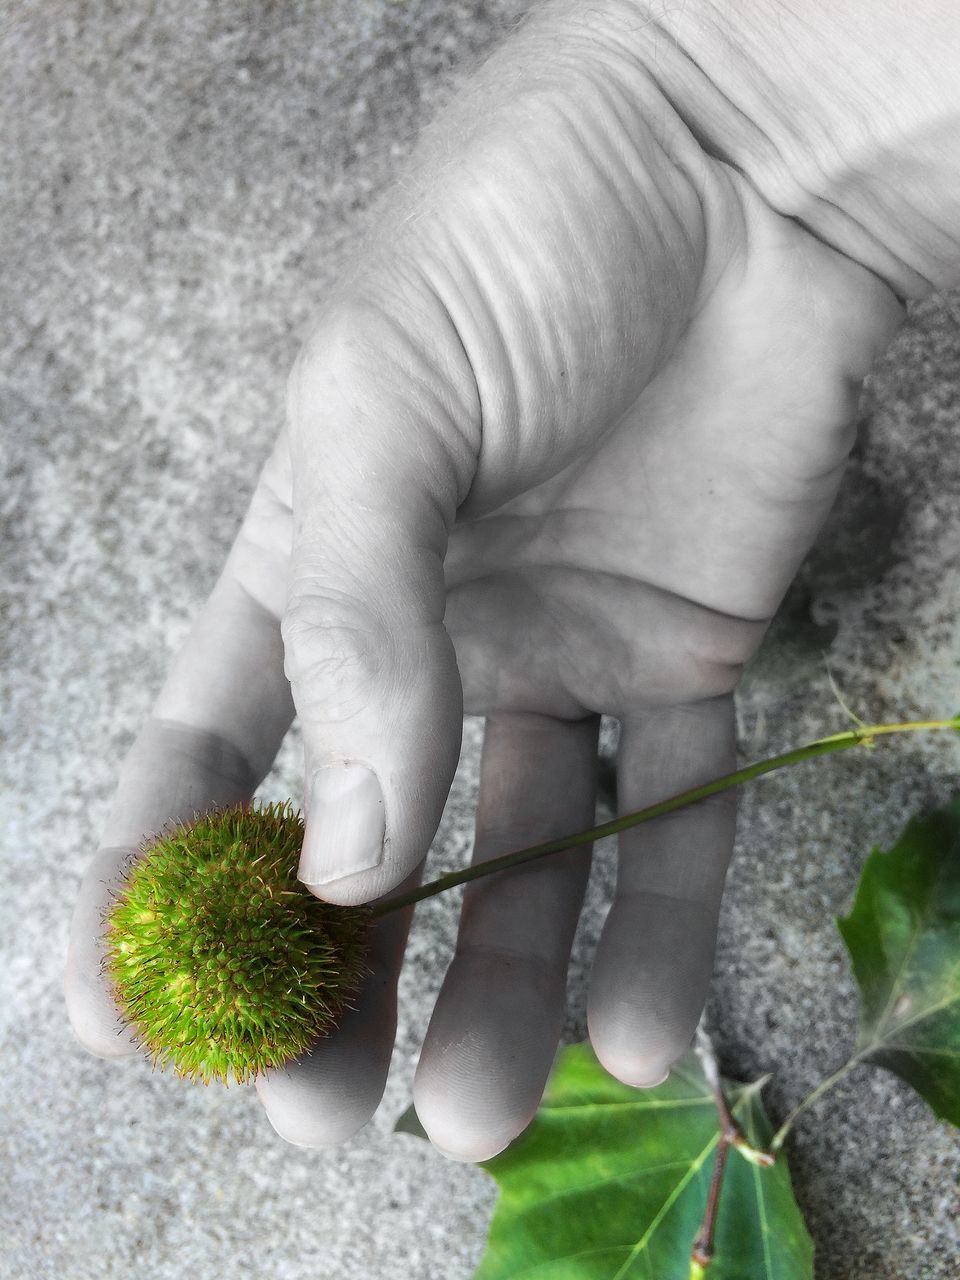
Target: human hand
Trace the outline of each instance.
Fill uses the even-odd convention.
[[[732,689],[832,503],[851,444],[858,386],[903,316],[895,296],[876,276],[776,212],[740,173],[702,151],[637,55],[593,29],[556,25],[549,5],[488,62],[419,149],[399,201],[386,210],[321,317],[290,378],[289,414],[223,572],[124,767],[102,846],[81,887],[68,955],[67,1002],[79,1039],[105,1057],[135,1052],[98,973],[100,912],[127,853],[166,822],[248,798],[267,771],[296,706],[305,742],[307,832],[300,875],[323,899],[367,901],[415,878],[438,825],[458,759],[463,710],[487,716],[474,857],[482,858],[593,824],[599,713],[620,718],[619,807],[625,813],[732,766]],[[535,1111],[560,1033],[567,961],[590,858],[576,850],[467,888],[458,947],[436,1006],[416,1078],[416,1107],[434,1143],[459,1158],[485,1159],[510,1142]],[[705,997],[735,813],[722,797],[623,835],[617,892],[594,963],[588,1025],[600,1061],[627,1083],[653,1084],[689,1044]],[[378,925],[373,979],[334,1037],[256,1086],[273,1125],[289,1140],[314,1146],[345,1139],[372,1115],[382,1092],[396,1025],[396,983],[409,915]],[[334,765],[332,790],[310,790],[317,770]],[[371,770],[384,797],[359,785],[355,765]]]

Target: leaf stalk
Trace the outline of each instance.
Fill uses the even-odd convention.
[[[735,1147],[744,1158],[756,1165],[769,1168],[774,1162],[773,1155],[750,1144],[734,1117],[725,1094],[714,1047],[701,1019],[697,1028],[694,1048],[713,1096],[718,1116],[720,1134],[703,1219],[692,1246],[689,1280],[699,1280],[706,1275],[714,1256],[714,1237],[723,1181],[730,1148]],[[761,1080],[753,1087],[758,1088],[763,1085]]]
[[[446,874],[433,881],[377,903],[372,908],[372,917],[378,918],[474,880],[519,866],[557,852],[592,843],[693,804],[775,771],[827,755],[859,747],[873,747],[875,738],[897,734],[947,730],[960,731],[960,715],[951,718],[863,726],[821,738],[797,748],[748,765],[633,812],[584,831],[544,842],[486,860]]]
[[[862,1062],[864,1058],[862,1052],[854,1055],[839,1068],[823,1080],[794,1107],[776,1133],[771,1141],[771,1151],[775,1153],[781,1149],[786,1138],[795,1121],[802,1112],[824,1094],[845,1078],[848,1073]]]

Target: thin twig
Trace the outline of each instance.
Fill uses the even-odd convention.
[[[710,1265],[714,1251],[714,1235],[724,1174],[730,1147],[739,1130],[733,1118],[722,1087],[718,1064],[713,1046],[701,1017],[697,1027],[694,1048],[715,1101],[720,1127],[719,1139],[702,1223],[692,1245],[691,1268],[693,1275],[702,1275]]]
[[[733,1117],[723,1090],[718,1063],[712,1042],[705,1028],[702,1016],[696,1030],[694,1049],[714,1098],[716,1104],[722,1136],[730,1143],[742,1135]]]
[[[693,1274],[702,1275],[711,1264],[714,1254],[713,1244],[715,1227],[724,1174],[731,1143],[721,1134],[718,1144],[703,1222],[694,1241],[691,1257],[692,1266],[698,1268]]]

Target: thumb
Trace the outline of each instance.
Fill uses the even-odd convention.
[[[305,835],[298,877],[321,898],[340,903],[366,902],[396,887],[421,863],[436,832],[459,758],[464,698],[454,647],[443,623],[446,596],[443,567],[448,535],[475,468],[479,423],[475,381],[440,319],[433,334],[418,310],[416,345],[401,325],[376,309],[343,306],[323,321],[298,359],[290,380],[289,421],[292,471],[293,541],[287,605],[282,624],[286,673],[302,728],[305,754]]]

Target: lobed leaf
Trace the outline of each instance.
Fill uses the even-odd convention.
[[[676,1064],[666,1083],[644,1091],[620,1084],[600,1066],[588,1043],[562,1050],[533,1124],[508,1150],[484,1165],[501,1187],[485,1254],[474,1280],[689,1280],[692,1245],[703,1217],[719,1134],[715,1102],[693,1052]],[[756,1167],[731,1150],[721,1196],[710,1280],[812,1280],[813,1246],[795,1202],[783,1155],[772,1168]],[[766,1147],[772,1134],[756,1086],[726,1085],[731,1108],[752,1145]]]

